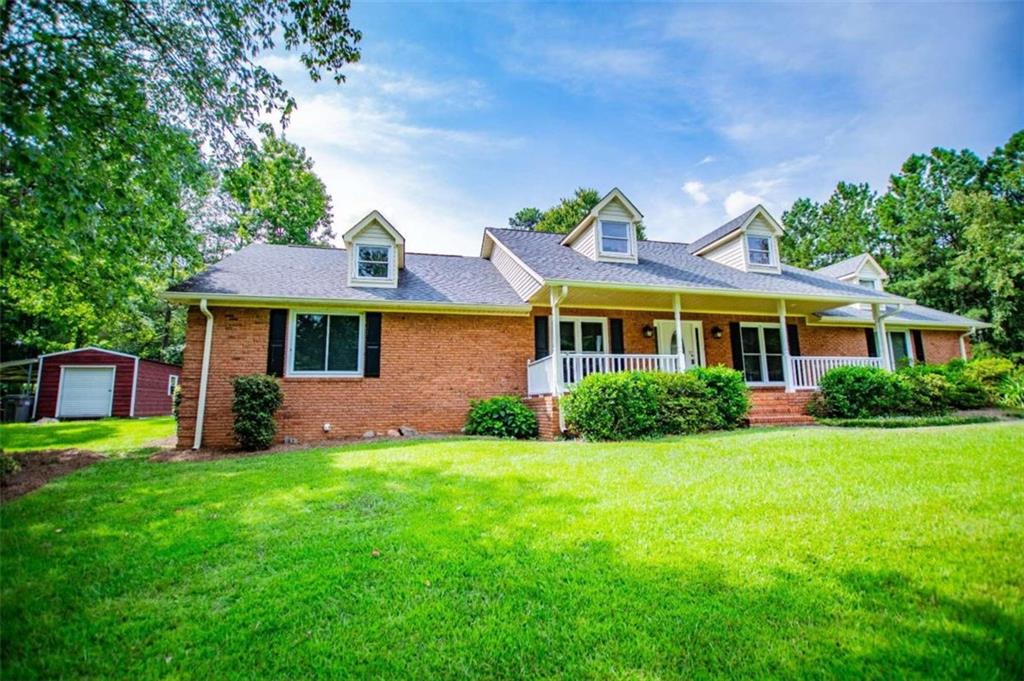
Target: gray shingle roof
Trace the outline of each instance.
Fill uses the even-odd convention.
[[[690,253],[686,244],[651,241],[638,241],[638,264],[593,261],[569,247],[558,244],[562,235],[496,228],[487,230],[541,277],[547,280],[564,280],[642,285],[657,287],[741,291],[757,293],[801,295],[827,297],[858,297],[865,300],[899,302],[899,298],[842,282],[807,270],[783,265],[781,274],[766,274],[741,271]]]
[[[906,305],[899,313],[886,317],[886,324],[904,324],[912,326],[916,324],[935,325],[946,325],[956,327],[973,327],[984,328],[991,325],[958,315],[914,304]],[[824,311],[818,315],[823,319],[833,321],[856,321],[871,322],[872,318],[871,311],[854,306],[845,306]]]
[[[436,304],[522,306],[523,302],[490,261],[475,257],[407,253],[405,268],[400,271],[398,289],[347,287],[348,258],[344,249],[252,244],[169,290],[173,293],[185,293],[322,300],[415,302]]]
[[[689,244],[688,249],[689,253],[695,253],[702,248],[724,237],[737,229],[755,212],[762,207],[756,206],[747,211],[712,231],[706,234]]]
[[[839,278],[851,275],[858,271],[869,254],[864,253],[859,255],[851,257],[836,263],[815,270],[818,274]]]

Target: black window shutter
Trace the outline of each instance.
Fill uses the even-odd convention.
[[[871,357],[879,357],[877,345],[875,329],[869,327],[865,332],[868,356]]]
[[[919,363],[925,363],[925,358],[922,331],[918,330],[912,330],[911,332],[912,336],[915,356],[915,361]]]
[[[614,354],[625,354],[624,346],[623,319],[619,318],[609,318],[610,336],[610,352]]]
[[[382,315],[378,312],[366,312],[365,317],[365,340],[364,363],[364,377],[375,378],[380,377],[381,342]]]
[[[267,368],[266,373],[271,376],[282,377],[284,372],[285,337],[288,311],[283,309],[271,309],[269,319],[269,332],[267,358]]]
[[[546,316],[534,316],[535,338],[535,359],[538,360],[550,355],[549,344],[549,318]]]
[[[739,322],[730,322],[729,327],[732,355],[733,367],[738,370],[743,371],[742,341]]]
[[[787,337],[789,348],[789,352],[790,356],[801,356],[800,349],[798,331],[798,326],[795,324],[787,324],[786,328],[787,332]]]

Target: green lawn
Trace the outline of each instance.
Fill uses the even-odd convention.
[[[102,452],[124,452],[139,448],[152,441],[167,438],[175,434],[175,422],[172,416],[129,419],[110,418],[90,421],[75,421],[41,424],[24,423],[0,425],[0,445],[7,452],[74,448]]]
[[[548,677],[649,679],[711,677],[1023,678],[1024,665],[1024,424],[1004,423],[908,430],[808,429],[758,430],[641,444],[518,443],[468,440],[377,443],[205,463],[156,464],[137,457],[104,461],[0,508],[2,663],[5,678],[105,677],[130,678]]]

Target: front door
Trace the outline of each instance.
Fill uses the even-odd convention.
[[[702,327],[702,323],[698,321],[685,321],[681,322],[683,337],[683,351],[686,368],[705,365]],[[676,355],[678,348],[674,320],[656,320],[658,355]]]

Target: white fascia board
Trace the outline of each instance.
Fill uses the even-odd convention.
[[[441,303],[426,301],[396,301],[305,298],[292,298],[276,296],[248,296],[224,294],[164,292],[160,297],[171,302],[186,304],[198,304],[199,300],[205,299],[212,305],[246,307],[267,307],[271,306],[286,307],[319,306],[330,308],[367,310],[374,311],[390,311],[461,314],[481,314],[505,316],[517,316],[528,314],[532,308],[529,304],[515,305],[496,305],[465,303]]]

